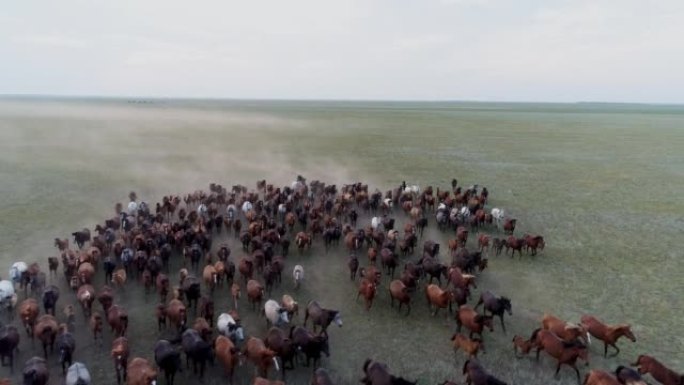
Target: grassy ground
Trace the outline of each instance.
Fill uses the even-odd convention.
[[[85,226],[91,227],[113,213],[113,206],[134,189],[143,200],[155,202],[164,194],[188,192],[212,183],[254,185],[258,178],[286,185],[298,174],[332,183],[363,181],[384,191],[402,182],[446,187],[454,176],[463,184],[479,183],[491,191],[491,207],[504,207],[509,215],[518,218],[518,232],[543,233],[548,248],[536,258],[492,257],[477,286],[512,298],[514,316],[507,320],[508,334],[486,335],[487,353],[480,358],[484,365],[506,382],[521,384],[575,384],[574,373],[564,367],[559,380],[552,380],[553,361],[543,356],[540,363],[514,357],[510,343],[513,334],[529,335],[545,311],[576,322],[583,313],[591,313],[608,322],[630,322],[638,342],[621,341],[618,358],[603,359],[599,343],[592,346],[591,367],[610,368],[633,361],[639,353],[652,354],[679,371],[684,366],[682,250],[677,246],[682,233],[684,149],[683,116],[679,110],[625,110],[533,105],[318,103],[272,102],[165,102],[136,106],[121,101],[79,102],[4,102],[0,103],[0,258],[3,272],[16,260],[39,261],[47,271],[46,256],[57,254],[51,241]],[[288,269],[301,262],[307,270],[307,281],[296,297],[302,304],[312,299],[343,311],[344,328],[330,330],[332,356],[322,362],[341,383],[357,383],[366,356],[387,362],[394,373],[432,385],[449,378],[459,380],[464,357],[453,353],[448,344],[456,322],[429,315],[421,292],[417,293],[411,315],[406,317],[389,308],[386,290],[382,290],[369,314],[355,300],[357,285],[348,281],[344,248],[325,254],[318,244],[308,254],[288,259]],[[145,298],[139,287],[133,286],[118,297],[132,312],[131,334],[134,354],[151,358],[157,334],[151,308],[155,298]],[[99,383],[113,383],[112,365],[105,351],[95,350],[87,336],[79,336],[76,359],[86,362]],[[265,335],[265,322],[245,309],[248,334]],[[23,334],[17,369],[35,352]],[[309,378],[309,368],[295,371],[288,383],[304,384]],[[445,243],[451,234],[438,233],[432,226],[425,237]],[[236,383],[247,383],[251,364],[239,369]],[[224,383],[216,366],[204,384]],[[289,279],[272,296],[293,291]],[[217,293],[218,308],[227,308],[226,293]],[[64,288],[60,308],[73,298]],[[183,374],[182,383],[199,383],[188,373]],[[57,368],[56,357],[50,357],[51,366]]]

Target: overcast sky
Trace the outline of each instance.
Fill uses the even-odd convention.
[[[684,103],[684,1],[680,0],[396,0],[280,0],[269,1],[81,0],[41,1],[4,1],[0,9],[0,94],[327,99],[505,100],[509,101],[610,101]]]

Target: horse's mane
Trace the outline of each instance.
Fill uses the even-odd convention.
[[[536,339],[538,334],[542,329],[540,328],[538,328],[534,330],[529,340],[529,341],[534,342]]]
[[[367,358],[364,363],[363,367],[363,371],[366,372],[368,368],[372,361],[370,358]]]

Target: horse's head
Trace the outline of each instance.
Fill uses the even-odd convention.
[[[621,334],[625,336],[633,342],[636,342],[636,338],[632,331],[631,330],[631,326],[628,324],[619,324],[617,328]]]

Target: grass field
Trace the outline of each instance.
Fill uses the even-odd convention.
[[[156,202],[165,194],[184,194],[215,182],[230,186],[239,183],[252,188],[260,178],[283,186],[299,175],[339,185],[360,180],[385,191],[402,182],[446,188],[454,176],[462,185],[478,184],[491,190],[489,207],[504,207],[508,215],[518,218],[517,233],[541,233],[548,247],[536,257],[490,257],[490,268],[479,277],[477,294],[488,289],[512,299],[514,316],[507,318],[508,334],[504,335],[496,323],[494,334],[484,336],[488,352],[481,357],[484,367],[511,384],[575,384],[574,372],[564,367],[558,380],[551,378],[556,364],[549,357],[515,359],[510,342],[514,334],[529,335],[545,311],[575,322],[587,312],[609,323],[629,322],[638,342],[621,341],[619,357],[603,359],[601,343],[591,345],[591,368],[611,368],[634,361],[638,354],[649,353],[676,370],[684,371],[684,269],[681,242],[684,226],[684,109],[670,107],[582,105],[435,103],[188,101],[160,100],[140,105],[122,100],[0,100],[0,272],[3,279],[14,260],[39,261],[47,271],[47,256],[56,255],[53,240],[112,216],[115,202],[124,202],[132,189],[147,202]],[[305,284],[296,296],[301,304],[313,299],[343,312],[344,327],[330,330],[332,357],[322,360],[340,384],[358,383],[363,362],[367,356],[388,363],[392,372],[428,385],[449,379],[460,381],[464,355],[452,353],[449,339],[455,329],[455,320],[429,316],[422,291],[415,294],[411,316],[405,317],[390,308],[385,286],[368,314],[355,299],[357,286],[348,279],[344,246],[326,255],[319,243],[306,255],[288,258],[288,271],[298,262],[308,270]],[[146,298],[138,284],[118,295],[133,316],[129,331],[134,355],[152,358],[152,347],[158,336],[153,312],[154,296]],[[79,335],[75,357],[89,366],[97,384],[116,383],[108,351],[112,335],[105,333],[105,351],[95,349],[88,334]],[[243,301],[241,310],[249,334],[265,336],[265,321],[256,317]],[[23,362],[38,352],[22,332],[21,353],[16,361],[14,378],[18,381]],[[304,384],[310,379],[310,369],[300,368],[290,375],[287,383]],[[425,237],[444,244],[453,234],[439,233],[432,220]],[[74,299],[60,274],[60,309]],[[247,384],[253,368],[248,364],[238,370],[235,383]],[[225,382],[217,365],[203,383],[211,385]],[[56,354],[49,359],[53,372],[52,384],[60,384]],[[215,295],[219,310],[228,308],[226,292]],[[186,371],[176,383],[201,383]],[[288,279],[272,296],[293,291]],[[233,237],[233,258],[242,255]],[[407,219],[399,211],[394,215],[401,224]],[[0,376],[9,376],[9,368],[1,368]],[[468,247],[475,248],[475,237],[471,237]]]

